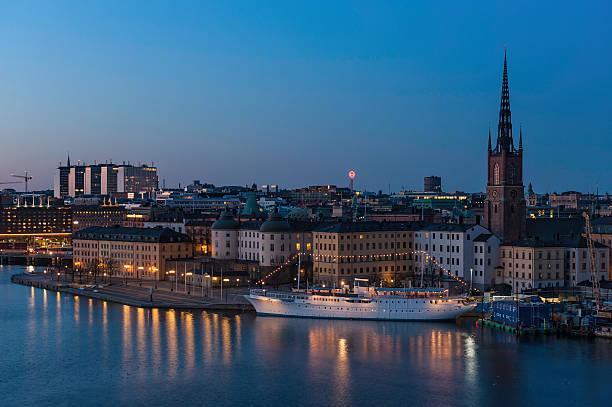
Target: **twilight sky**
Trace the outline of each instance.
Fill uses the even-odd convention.
[[[423,175],[441,175],[445,190],[484,191],[488,125],[496,135],[505,42],[508,52],[511,109],[516,138],[522,122],[525,148],[525,186],[531,181],[538,193],[572,189],[612,191],[611,139],[612,6],[607,2],[492,2],[351,2],[335,1],[193,2],[181,1],[1,2],[0,9],[0,181],[9,181],[8,172],[30,170],[36,188],[52,187],[53,169],[70,154],[72,161],[155,162],[167,186],[199,180],[216,184],[278,184],[284,188],[316,183],[346,185],[348,169],[357,170],[356,187],[374,190],[421,189]]]

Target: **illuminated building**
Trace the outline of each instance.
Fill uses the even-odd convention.
[[[438,265],[442,265],[451,275],[467,281],[472,277],[474,281],[473,288],[488,288],[492,285],[494,268],[499,265],[499,239],[491,234],[488,230],[480,225],[454,224],[437,224],[427,226],[415,233],[415,246],[421,253],[417,254],[415,265],[418,273],[424,272],[428,274],[439,270]]]
[[[33,206],[16,206],[8,206],[0,207],[0,239],[4,240],[19,241],[30,241],[33,239],[41,239],[63,241],[69,239],[72,229],[72,208],[65,206],[47,206],[43,205]]]
[[[199,221],[193,220],[195,221],[189,221],[185,226],[185,232],[191,239],[194,242],[196,255],[209,255],[211,251],[211,227],[214,222],[207,220]]]
[[[297,263],[297,255],[301,256],[302,264],[312,261],[313,239],[312,230],[318,227],[321,223],[306,221],[289,221],[285,219],[275,210],[266,221],[237,221],[231,212],[226,211],[211,226],[211,246],[209,250],[213,259],[225,262],[230,262],[248,267],[252,279],[261,279],[261,273],[276,268],[282,268],[287,265]]]
[[[91,268],[98,264],[112,265],[112,274],[141,279],[158,280],[166,279],[170,261],[174,259],[184,259],[193,257],[193,245],[188,236],[163,228],[136,228],[114,227],[92,227],[76,232],[73,236],[73,249],[74,263],[76,267]]]
[[[117,193],[124,193],[131,197],[136,197],[140,195],[150,195],[158,188],[158,181],[157,168],[144,165],[140,166],[121,164],[70,165],[69,158],[66,165],[58,167],[54,180],[54,194],[55,198],[76,197],[86,194],[100,195],[111,195]]]
[[[590,282],[591,270],[586,240],[583,236],[578,238],[550,241],[530,239],[523,239],[516,242],[500,245],[500,252],[501,267],[497,269],[496,280],[498,284],[502,283],[513,286],[515,293],[534,288],[569,287],[576,286],[581,283]],[[594,252],[598,275],[602,281],[609,277],[609,263],[610,249],[599,242],[595,242]]]
[[[414,273],[414,244],[416,225],[406,222],[373,222],[340,222],[317,229],[313,233],[313,261],[314,283],[320,285],[324,284],[340,286],[342,282],[349,284],[356,278],[366,278],[372,283],[378,283],[383,281],[388,285],[396,285]]]
[[[96,226],[106,227],[115,226],[122,226],[126,215],[126,209],[120,206],[103,205],[101,206],[73,206],[72,209],[73,231],[75,232],[89,227]]]

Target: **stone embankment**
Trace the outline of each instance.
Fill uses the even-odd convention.
[[[31,273],[14,274],[10,280],[15,283],[84,297],[136,307],[145,308],[176,309],[224,310],[239,311],[254,311],[253,307],[243,298],[244,291],[237,292],[230,290],[225,290],[222,299],[219,290],[214,290],[210,296],[205,296],[190,295],[165,289],[153,289],[152,295],[149,287],[133,282],[127,285],[117,280],[111,284],[103,283],[78,284],[54,279],[51,274]]]

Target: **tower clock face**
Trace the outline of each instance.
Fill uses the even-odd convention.
[[[495,190],[493,190],[491,194],[493,198],[497,198],[497,191]]]

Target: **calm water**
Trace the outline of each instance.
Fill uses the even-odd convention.
[[[0,406],[90,405],[95,406],[219,405],[270,406],[280,405],[341,406],[407,405],[422,406],[458,405],[463,406],[486,405],[610,405],[609,389],[612,378],[612,340],[570,340],[553,338],[517,339],[501,332],[451,324],[365,322],[259,317],[249,314],[162,311],[138,309],[11,284],[8,277],[24,268],[4,266],[0,271]]]

